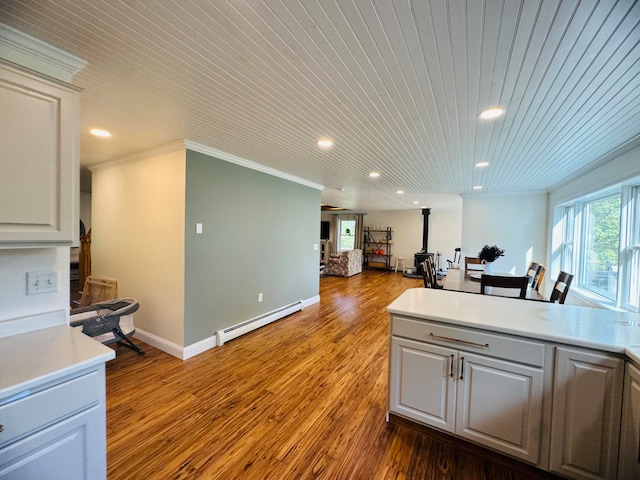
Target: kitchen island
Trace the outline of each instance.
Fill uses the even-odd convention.
[[[90,479],[106,479],[106,427],[105,362],[115,357],[115,351],[84,335],[80,330],[65,324],[38,329],[0,338],[0,478],[15,479],[29,478]]]
[[[405,292],[387,308],[391,316],[388,413],[450,434],[568,478],[640,478],[638,434],[640,426],[640,388],[633,388],[631,362],[637,359],[640,343],[640,316],[630,313],[430,289],[416,288]]]

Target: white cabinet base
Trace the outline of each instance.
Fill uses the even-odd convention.
[[[569,478],[582,479],[616,479],[620,426],[622,390],[624,363],[621,359],[603,353],[560,347],[556,349],[556,369],[552,415],[550,464],[551,470]]]

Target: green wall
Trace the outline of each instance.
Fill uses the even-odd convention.
[[[319,293],[319,253],[313,249],[313,245],[319,243],[320,197],[319,190],[273,176],[187,149],[186,160],[185,252],[185,347],[214,335],[216,331],[297,301],[312,298]],[[196,234],[196,223],[203,223],[203,234]],[[263,302],[258,303],[258,293],[264,293]]]

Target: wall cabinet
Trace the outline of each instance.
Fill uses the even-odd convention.
[[[555,357],[556,362],[553,395],[551,435],[550,469],[571,478],[597,479],[607,479],[616,478],[619,440],[624,363],[622,359],[603,353],[563,347],[557,347]]]
[[[0,248],[31,246],[69,245],[78,238],[78,180],[79,176],[78,137],[78,90],[74,87],[63,83],[41,78],[0,63],[0,154],[2,169],[0,180]]]
[[[620,451],[619,458],[619,466],[618,479],[640,479],[640,370],[635,366],[627,362],[624,382],[623,407],[622,411]]]
[[[36,384],[18,395],[0,400],[0,478],[9,480],[39,478],[67,480],[96,479],[106,479],[105,386],[104,363],[96,367],[40,385]]]
[[[542,416],[543,376],[543,345],[530,342],[406,319],[395,316],[392,320],[390,396],[389,401],[390,411],[534,464],[539,463]],[[513,355],[523,344],[537,366],[514,361]],[[505,358],[493,358],[496,354]]]

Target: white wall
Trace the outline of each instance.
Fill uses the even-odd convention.
[[[414,254],[422,249],[423,223],[424,217],[420,208],[415,210],[370,212],[363,218],[366,226],[380,225],[384,227],[391,226],[393,231],[392,265],[395,265],[395,258],[399,256],[405,257],[406,265],[413,266]],[[446,259],[451,259],[455,248],[460,246],[461,242],[462,216],[462,209],[438,209],[432,208],[429,217],[429,235],[427,248],[430,253],[442,252],[442,267],[446,269]]]
[[[118,279],[118,297],[135,297],[140,302],[140,309],[135,315],[136,328],[180,346],[184,346],[184,262],[185,186],[186,150],[183,146],[134,158],[130,161],[120,160],[92,170],[92,274]]]
[[[505,256],[495,261],[493,269],[494,273],[507,272],[524,276],[530,261],[544,263],[547,251],[547,192],[530,193],[503,195],[473,195],[464,198],[462,221],[462,256],[476,257],[485,244],[496,245],[505,250]]]

